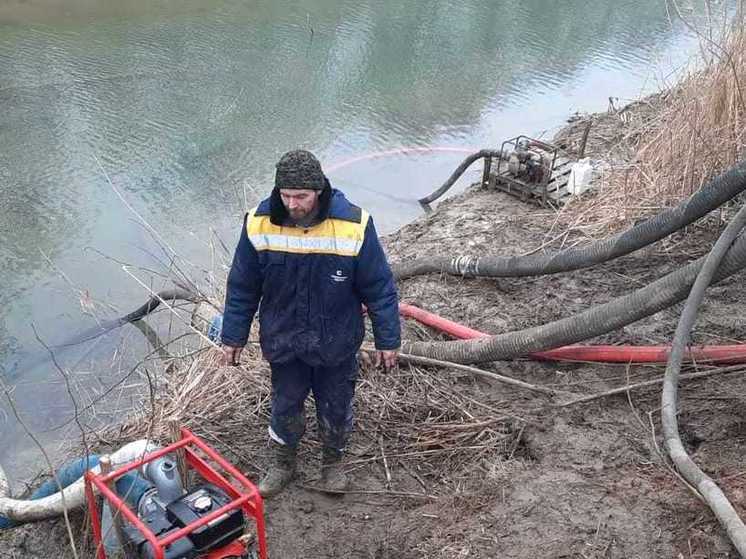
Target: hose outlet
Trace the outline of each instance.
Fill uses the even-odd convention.
[[[182,485],[179,471],[175,461],[168,457],[163,457],[147,464],[145,471],[146,477],[155,485],[159,499],[162,503],[167,504],[173,502],[184,494],[184,489]]]

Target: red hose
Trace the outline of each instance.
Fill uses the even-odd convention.
[[[355,163],[362,161],[392,156],[416,154],[425,154],[437,152],[466,153],[473,153],[479,151],[479,148],[470,148],[446,146],[433,146],[429,147],[409,147],[397,148],[384,151],[374,152],[368,153],[330,164],[324,166],[324,171],[329,174]]]
[[[572,345],[541,352],[532,353],[530,357],[540,360],[621,363],[667,363],[670,346],[622,346],[600,345]],[[472,329],[429,312],[405,303],[400,303],[399,309],[402,316],[414,319],[423,324],[431,327],[458,339],[471,339],[490,336],[488,334]],[[703,346],[690,346],[685,357],[687,361],[730,363],[746,363],[746,344],[739,345]]]

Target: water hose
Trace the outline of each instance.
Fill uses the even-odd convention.
[[[428,273],[442,273],[470,277],[514,277],[533,276],[565,272],[585,268],[626,255],[655,242],[699,219],[746,189],[746,160],[710,181],[696,193],[681,203],[615,236],[594,243],[584,248],[570,248],[554,254],[537,254],[510,257],[494,256],[479,257],[466,255],[419,258],[411,261],[395,263],[392,267],[395,277],[400,280]]]
[[[667,308],[685,299],[705,260],[701,258],[680,269],[665,276],[643,288],[573,316],[529,329],[476,339],[444,342],[405,342],[402,349],[406,353],[430,358],[467,364],[510,359],[575,343],[610,332]],[[746,266],[746,238],[741,237],[731,246],[715,276],[715,281],[719,281],[733,274]]]
[[[99,455],[90,455],[86,458],[82,458],[69,463],[59,468],[55,473],[55,478],[47,480],[29,496],[28,501],[36,501],[54,494],[70,485],[83,476],[86,471],[99,464]],[[117,493],[126,496],[126,501],[135,507],[141,496],[153,485],[136,472],[128,472],[115,482]],[[18,526],[21,522],[0,516],[0,529],[6,529]],[[11,496],[8,494],[1,494],[0,496]]]
[[[166,301],[185,300],[197,303],[205,298],[189,290],[179,287],[179,288],[163,290],[152,296],[142,305],[135,310],[119,318],[103,321],[96,325],[79,333],[59,344],[54,345],[49,348],[56,354],[82,343],[93,340],[125,324],[137,322],[153,311],[161,304],[161,300]],[[22,372],[37,367],[51,359],[51,355],[48,351],[37,355],[32,358],[23,362],[21,370],[15,370],[14,374],[19,377]]]
[[[467,156],[451,175],[439,188],[429,195],[418,200],[421,205],[429,210],[429,204],[436,200],[446,193],[455,183],[467,169],[471,165],[478,160],[484,158],[504,158],[503,152],[499,150],[484,149]]]
[[[571,345],[546,351],[530,353],[530,357],[538,360],[619,363],[666,363],[671,353],[671,346],[664,345],[646,346],[584,345]],[[489,334],[467,327],[406,303],[400,303],[399,308],[400,315],[408,317],[458,339],[473,339],[490,337]],[[688,361],[732,364],[746,363],[746,344],[734,345],[702,346],[687,346],[684,353],[684,359]]]
[[[178,288],[163,290],[153,295],[142,305],[135,310],[121,317],[107,321],[103,321],[99,324],[82,332],[74,337],[60,344],[53,346],[52,349],[62,348],[76,345],[96,338],[108,332],[125,324],[137,321],[141,319],[158,308],[162,301],[166,301],[185,300],[195,302],[202,300],[202,297],[192,291],[179,287]]]
[[[679,412],[677,394],[679,373],[683,357],[698,311],[706,290],[712,281],[718,277],[718,270],[722,263],[723,267],[727,266],[726,255],[731,253],[729,249],[746,223],[746,205],[744,205],[726,228],[704,261],[689,294],[674,335],[671,352],[665,373],[661,401],[661,418],[665,445],[672,460],[681,475],[696,488],[725,529],[741,557],[746,557],[746,527],[729,501],[715,482],[700,469],[688,455],[679,436],[677,416]]]
[[[61,516],[64,512],[63,499],[63,492],[66,506],[70,510],[84,506],[85,502],[85,491],[84,480],[82,474],[62,489],[46,496],[33,500],[14,499],[8,496],[0,496],[0,516],[17,523],[33,522]],[[150,440],[139,440],[129,443],[110,455],[113,468],[123,465],[141,457],[145,454],[160,448]],[[71,467],[71,472],[76,467],[81,467],[81,463],[74,463]],[[101,470],[97,465],[90,469],[97,473]],[[52,488],[57,484],[52,480]],[[61,479],[59,485],[65,485]]]
[[[412,147],[404,147],[375,152],[367,153],[350,158],[341,161],[337,161],[328,165],[324,165],[324,170],[326,174],[330,174],[362,161],[365,161],[394,156],[410,155],[415,154],[446,153],[471,153],[475,150],[463,147],[447,146],[416,146]]]
[[[87,469],[98,465],[100,458],[96,455],[91,455],[86,458],[82,458],[66,465],[58,469],[55,473],[55,478],[46,481],[31,494],[28,500],[38,500],[51,495],[67,487],[73,483],[84,474]],[[19,525],[20,523],[5,517],[0,516],[0,529],[7,529]],[[1,495],[3,497],[10,497],[9,493]],[[59,481],[59,486],[57,486],[57,481]]]

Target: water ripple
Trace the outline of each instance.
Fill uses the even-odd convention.
[[[115,197],[94,161],[99,159],[136,208],[184,250],[199,254],[201,245],[183,233],[226,224],[232,232],[246,204],[264,195],[271,185],[275,161],[284,150],[300,146],[318,151],[327,162],[400,147],[499,145],[503,138],[520,133],[537,133],[559,123],[570,111],[596,108],[608,95],[633,96],[663,53],[691,52],[694,44],[682,40],[682,29],[670,29],[662,5],[644,0],[555,2],[516,0],[467,0],[460,2],[384,2],[370,0],[258,1],[220,0],[215,2],[143,0],[119,3],[70,0],[70,16],[19,9],[11,18],[6,5],[0,5],[0,27],[0,227],[3,287],[30,316],[19,322],[20,310],[0,310],[13,316],[13,321],[0,315],[0,338],[29,342],[21,327],[29,318],[53,324],[58,313],[80,316],[75,303],[60,301],[54,312],[35,303],[31,293],[60,285],[37,254],[40,247],[55,261],[83,270],[81,282],[95,294],[125,288],[119,271],[89,273],[82,247],[92,245],[108,254],[137,258],[127,246],[148,241]],[[337,177],[378,214],[383,230],[394,228],[416,215],[406,201],[440,183],[460,160],[461,154],[412,154],[356,164]]]

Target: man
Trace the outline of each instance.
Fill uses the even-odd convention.
[[[222,338],[225,363],[236,364],[248,337],[253,316],[259,307],[261,349],[271,368],[272,406],[269,433],[274,455],[273,465],[258,486],[264,497],[278,494],[295,474],[297,447],[305,431],[304,401],[313,390],[321,439],[323,444],[321,483],[329,492],[344,491],[348,482],[340,461],[352,424],[352,402],[358,369],[357,356],[365,331],[361,304],[365,305],[373,326],[377,359],[388,369],[395,367],[400,343],[400,326],[395,283],[369,214],[350,203],[340,191],[332,188],[317,159],[308,151],[298,150],[285,153],[276,166],[275,185],[270,197],[247,214],[228,278]]]

